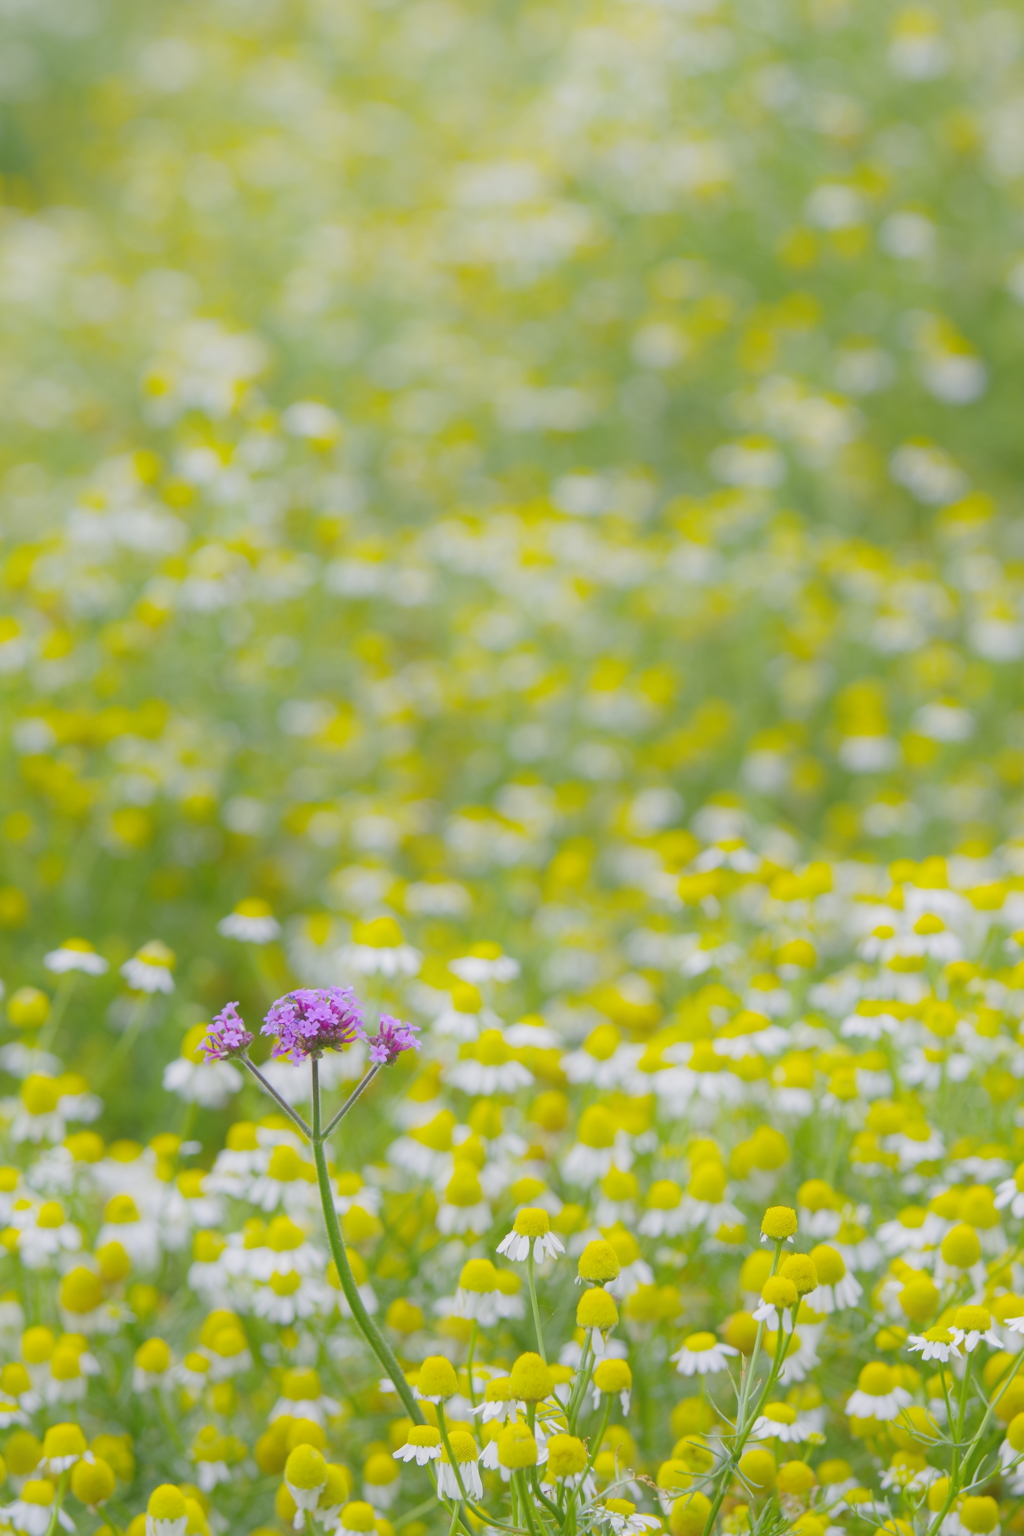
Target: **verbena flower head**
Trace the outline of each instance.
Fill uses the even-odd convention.
[[[377,1036],[367,1037],[370,1059],[374,1064],[387,1065],[392,1063],[405,1051],[411,1049],[419,1050],[418,1026],[410,1024],[382,1014],[380,1018]]]
[[[296,1062],[319,1056],[326,1050],[338,1050],[365,1036],[363,1017],[359,1003],[351,987],[331,987],[323,989],[299,988],[278,999],[272,1006],[265,1019],[260,1033],[274,1038],[273,1058],[287,1057]]]
[[[246,1027],[238,1012],[238,1002],[230,1002],[215,1016],[199,1048],[206,1062],[222,1061],[246,1051],[255,1037]]]

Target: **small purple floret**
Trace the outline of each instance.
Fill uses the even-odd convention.
[[[199,1048],[206,1062],[223,1061],[244,1052],[252,1043],[254,1036],[246,1027],[238,1012],[238,1002],[230,1002],[215,1016],[204,1039]]]
[[[296,1062],[312,1056],[317,1057],[326,1049],[338,1050],[358,1039],[365,1037],[363,1019],[359,1003],[351,988],[331,987],[324,989],[299,988],[278,999],[267,1014],[261,1032],[276,1039],[271,1051],[274,1058],[289,1057]]]
[[[393,1063],[401,1053],[410,1049],[420,1050],[420,1042],[417,1038],[418,1026],[401,1021],[387,1015],[381,1015],[377,1037],[367,1037],[370,1061],[376,1064],[385,1065]]]

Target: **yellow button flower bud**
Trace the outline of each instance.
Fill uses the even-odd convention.
[[[527,1207],[517,1213],[513,1223],[513,1230],[520,1235],[533,1239],[547,1234],[550,1230],[550,1218],[548,1213],[545,1209],[537,1207]]]
[[[548,1477],[556,1479],[577,1476],[583,1472],[587,1464],[587,1451],[584,1442],[577,1437],[564,1433],[559,1433],[550,1437],[547,1444],[548,1458],[546,1471]]]
[[[61,1459],[69,1457],[81,1457],[87,1451],[87,1443],[79,1425],[73,1421],[51,1426],[46,1432],[43,1445],[43,1459]]]
[[[596,1328],[603,1331],[613,1327],[619,1320],[617,1307],[614,1298],[601,1287],[593,1287],[582,1294],[576,1310],[576,1325],[581,1328]]]
[[[147,1514],[152,1521],[176,1521],[186,1517],[185,1499],[179,1488],[170,1484],[161,1484],[150,1495],[147,1506]]]
[[[630,1367],[624,1359],[603,1359],[596,1367],[593,1379],[595,1387],[603,1393],[612,1394],[630,1390],[632,1386],[632,1375]]]
[[[656,1478],[656,1486],[665,1493],[679,1493],[689,1487],[692,1481],[692,1476],[684,1461],[674,1457],[667,1460],[660,1465]]]
[[[578,1274],[581,1279],[602,1285],[618,1276],[621,1268],[619,1259],[614,1249],[608,1241],[596,1239],[587,1243],[578,1260]]]
[[[757,1333],[758,1324],[751,1313],[746,1311],[740,1311],[730,1315],[726,1320],[723,1331],[724,1342],[746,1355],[752,1354]]]
[[[353,1501],[344,1505],[339,1521],[340,1527],[346,1530],[358,1532],[369,1532],[375,1529],[376,1513],[372,1505],[363,1501]]]
[[[399,1467],[389,1452],[373,1452],[367,1459],[363,1468],[363,1474],[364,1482],[371,1486],[387,1486],[394,1482],[399,1476]]]
[[[940,1251],[945,1262],[955,1268],[966,1269],[972,1268],[980,1260],[981,1254],[980,1242],[974,1228],[962,1223],[950,1229],[940,1244]]]
[[[321,1451],[310,1445],[299,1445],[292,1450],[287,1459],[284,1473],[285,1481],[291,1489],[309,1492],[322,1488],[326,1483],[326,1463]]]
[[[458,1385],[456,1373],[450,1361],[443,1356],[429,1356],[424,1360],[420,1369],[417,1386],[420,1396],[430,1401],[443,1401],[455,1395],[458,1390]]]
[[[794,1235],[798,1227],[796,1212],[791,1208],[784,1206],[773,1206],[765,1210],[761,1225],[761,1232],[770,1239],[776,1241],[784,1240]]]
[[[738,1469],[741,1476],[756,1491],[768,1491],[776,1485],[776,1463],[770,1452],[761,1448],[754,1448],[744,1453],[738,1464]]]
[[[937,1313],[940,1298],[938,1289],[930,1277],[924,1274],[919,1274],[910,1279],[898,1294],[898,1302],[907,1319],[918,1324],[925,1324]]]
[[[764,1301],[768,1304],[777,1308],[790,1308],[796,1306],[799,1296],[796,1285],[791,1280],[778,1275],[769,1277],[763,1285],[761,1294]]]
[[[71,1489],[76,1498],[91,1508],[96,1508],[109,1499],[115,1490],[116,1480],[113,1471],[107,1462],[99,1457],[95,1457],[92,1462],[80,1461],[75,1464],[71,1476]]]
[[[166,1342],[159,1338],[151,1338],[143,1343],[136,1352],[134,1359],[135,1366],[141,1371],[154,1375],[161,1375],[169,1369],[171,1364],[171,1351]]]
[[[835,1285],[846,1276],[846,1265],[842,1257],[832,1246],[820,1244],[811,1249],[810,1259],[814,1266],[819,1282],[824,1285]],[[783,1272],[789,1274],[788,1269],[783,1268]]]
[[[79,1316],[83,1316],[94,1311],[101,1305],[103,1298],[102,1284],[99,1276],[81,1265],[67,1272],[60,1284],[59,1296],[61,1306],[65,1312]]]
[[[8,1018],[13,1026],[20,1029],[31,1029],[40,1027],[46,1020],[49,1015],[50,1003],[46,994],[34,987],[26,986],[15,991],[10,998],[7,1007]]]
[[[538,1457],[536,1440],[528,1425],[520,1421],[503,1428],[497,1438],[497,1452],[500,1465],[511,1470],[516,1470],[535,1465]]]
[[[961,1524],[974,1536],[985,1536],[996,1528],[999,1522],[999,1510],[995,1499],[989,1496],[967,1496],[960,1505],[958,1513]]]
[[[779,1275],[785,1279],[791,1281],[800,1295],[805,1295],[817,1288],[819,1278],[815,1264],[809,1256],[801,1254],[794,1254],[785,1258],[780,1266]]]
[[[539,1402],[551,1396],[554,1391],[554,1380],[550,1369],[537,1353],[527,1352],[518,1357],[514,1363],[510,1375],[509,1394],[511,1398],[525,1402]]]
[[[707,1496],[698,1491],[692,1491],[675,1500],[670,1511],[669,1522],[671,1536],[702,1536],[711,1508],[711,1503]]]
[[[813,1470],[803,1461],[793,1460],[783,1464],[778,1470],[777,1479],[777,1486],[780,1493],[803,1498],[817,1485],[817,1479]]]

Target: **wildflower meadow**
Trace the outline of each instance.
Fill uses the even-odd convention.
[[[0,1],[0,1536],[1024,1536],[1024,6],[1017,0],[154,0]]]

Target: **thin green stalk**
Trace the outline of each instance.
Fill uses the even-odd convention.
[[[333,1117],[322,1133],[323,1140],[331,1135],[333,1131],[341,1120],[348,1112],[385,1063],[379,1062],[372,1065]]]
[[[436,1405],[439,1432],[459,1489],[462,1500],[469,1506],[470,1502],[463,1480],[460,1466],[452,1450],[447,1427],[443,1404],[439,1402]]]
[[[748,1414],[748,1405],[756,1362],[764,1332],[764,1322],[759,1322],[752,1352],[742,1373],[737,1408],[736,1428],[730,1453],[718,1474],[718,1486],[704,1528],[703,1536],[710,1536],[719,1511],[741,1456],[752,1426],[776,1379],[786,1352],[788,1336],[784,1334],[780,1320],[779,1339],[773,1364],[758,1399],[757,1406],[752,1414]],[[783,1244],[780,1239],[776,1243],[771,1274],[776,1272]]]
[[[160,1416],[174,1444],[180,1452],[184,1452],[184,1444],[179,1430],[170,1414],[169,1408],[162,1391],[158,1390],[156,1394]]]
[[[247,1055],[243,1054],[236,1058],[258,1081],[267,1093],[272,1097],[308,1140],[313,1141],[315,1133],[305,1120],[273,1087]]]
[[[538,1530],[529,1490],[526,1484],[525,1471],[520,1470],[513,1474],[513,1480],[519,1480],[521,1495],[521,1505],[524,1511],[527,1525],[531,1536],[539,1536]]]
[[[974,1459],[980,1449],[982,1439],[990,1423],[998,1402],[1024,1365],[1024,1353],[1018,1353],[1017,1362],[988,1402],[984,1416],[967,1449],[962,1464],[962,1477],[957,1481],[951,1476],[946,1506],[936,1517],[928,1532],[928,1536],[936,1536],[942,1521],[948,1513],[957,1495],[968,1483],[973,1470]]]
[[[37,1040],[37,1048],[41,1051],[48,1050],[52,1045],[58,1031],[75,985],[77,973],[73,970],[63,973],[58,982],[49,1016]]]
[[[478,1327],[475,1317],[472,1321],[467,1354],[467,1362],[466,1366],[470,1399],[473,1407],[477,1407],[473,1379],[474,1356]]]
[[[311,1137],[322,1209],[329,1244],[344,1294],[356,1322],[395,1389],[413,1423],[422,1424],[425,1420],[393,1352],[366,1309],[348,1261],[334,1203],[334,1198],[320,1128],[321,1115],[318,1062],[312,1058],[312,1106],[314,1126]]]
[[[587,1329],[586,1338],[577,1373],[577,1380],[574,1385],[567,1412],[568,1433],[575,1434],[577,1420],[589,1383],[592,1366],[592,1331]]]
[[[560,1513],[557,1507],[542,1491],[536,1466],[526,1469],[526,1477],[536,1497],[550,1512],[556,1519],[560,1519]]]
[[[152,999],[149,994],[139,994],[136,999],[132,1015],[127,1026],[116,1043],[98,1077],[96,1088],[100,1091],[111,1078],[125,1057],[129,1055],[142,1029]]]
[[[538,1352],[546,1364],[547,1359],[539,1308],[539,1304],[535,1280],[535,1265],[533,1249],[533,1240],[531,1239],[527,1257],[527,1270],[528,1288],[538,1347]]]
[[[584,1475],[591,1471],[606,1431],[610,1417],[613,1399],[613,1394],[607,1394],[604,1408],[599,1427],[593,1441]]]
[[[60,1513],[65,1495],[70,1474],[69,1470],[65,1470],[60,1475],[53,1506],[45,1536],[54,1536],[57,1526]]]
[[[393,1523],[396,1531],[401,1529],[406,1525],[420,1518],[435,1508],[436,1502],[436,1493],[399,1517]]]
[[[467,1495],[462,1477],[460,1466],[452,1451],[449,1438],[446,1420],[442,1403],[437,1403],[438,1428],[462,1497],[467,1509],[493,1529],[508,1531],[515,1529],[496,1520],[485,1510]]]

